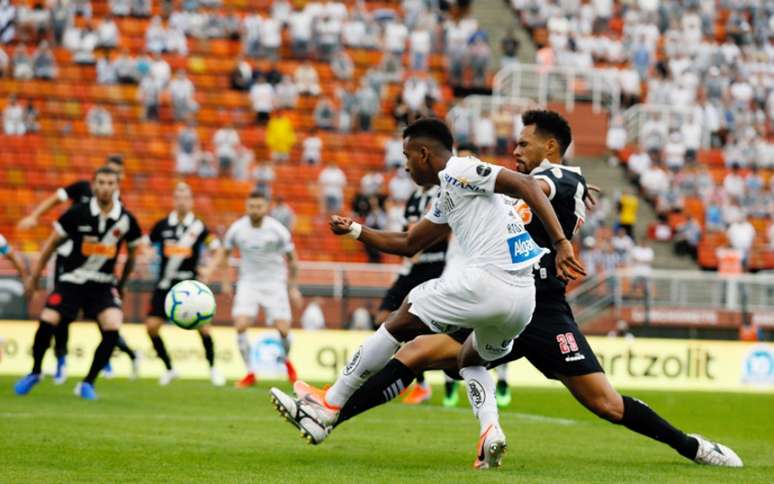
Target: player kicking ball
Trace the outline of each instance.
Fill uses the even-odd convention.
[[[743,466],[741,459],[729,448],[696,435],[689,435],[674,427],[643,402],[635,398],[621,395],[610,384],[587,341],[577,325],[565,297],[565,282],[558,277],[551,253],[543,258],[535,272],[536,284],[536,306],[530,324],[516,340],[510,353],[500,360],[490,363],[491,367],[524,357],[548,378],[561,381],[579,402],[599,417],[670,446],[682,456],[700,464],[735,467]],[[572,238],[585,219],[586,182],[578,168],[561,165],[562,157],[572,138],[569,125],[558,113],[547,111],[529,111],[522,116],[524,126],[514,152],[518,172],[531,174],[549,197],[560,221],[566,237]],[[422,336],[403,346],[385,368],[373,376],[349,399],[339,414],[336,425],[392,399],[391,394],[384,390],[412,381],[416,373],[428,368],[448,368],[452,374],[456,373],[456,364],[450,366],[469,330],[463,330],[451,335]],[[522,212],[528,230],[538,244],[548,243],[548,236],[540,221],[535,220],[522,202],[518,202],[515,208]],[[299,398],[311,393],[319,395],[323,392],[299,381],[294,387]]]
[[[336,421],[343,406],[371,375],[384,368],[400,346],[421,334],[444,333],[469,328],[471,333],[454,359],[464,380],[473,411],[481,426],[476,468],[499,467],[506,445],[506,438],[500,426],[495,397],[495,383],[484,364],[502,358],[510,352],[514,338],[522,332],[531,318],[535,302],[535,285],[531,269],[547,251],[535,243],[505,195],[522,198],[544,222],[556,255],[557,270],[564,277],[571,278],[584,273],[547,197],[533,178],[469,157],[452,156],[453,138],[447,126],[437,119],[421,119],[404,130],[404,149],[409,173],[418,185],[440,184],[440,191],[425,217],[407,232],[387,232],[369,229],[342,217],[332,216],[331,228],[334,233],[349,236],[384,252],[410,257],[453,233],[467,261],[460,269],[424,283],[413,289],[400,308],[359,348],[338,379],[319,399],[313,393],[296,400],[275,388],[271,390],[272,399],[279,411],[311,441],[321,441]]]
[[[42,253],[25,285],[26,294],[32,294],[49,259],[60,244],[69,239],[73,248],[61,262],[61,272],[53,291],[47,298],[34,339],[32,351],[34,361],[31,373],[15,383],[16,395],[26,395],[40,381],[42,360],[57,326],[62,321],[73,321],[82,309],[86,318],[95,318],[102,329],[102,339],[95,351],[93,360],[87,375],[75,388],[76,395],[88,400],[95,400],[97,395],[94,389],[95,380],[108,361],[117,343],[119,329],[123,321],[122,303],[120,293],[135,265],[137,248],[143,239],[139,225],[133,215],[124,208],[114,195],[118,188],[118,174],[110,168],[104,167],[96,171],[93,180],[93,196],[88,202],[73,205],[54,224],[54,231],[43,246]],[[127,242],[128,254],[121,277],[117,284],[114,271],[120,248]]]
[[[220,251],[215,267],[222,267],[222,287],[226,294],[232,294],[232,285],[226,259],[235,248],[240,252],[239,280],[233,300],[232,315],[237,333],[237,345],[248,371],[245,377],[235,383],[238,388],[245,388],[255,385],[256,377],[250,361],[250,347],[247,330],[254,323],[260,308],[264,308],[267,325],[275,325],[279,333],[286,357],[285,364],[290,382],[296,381],[296,372],[288,357],[291,345],[289,335],[291,324],[291,300],[296,308],[301,306],[301,295],[297,285],[297,259],[290,232],[278,221],[268,215],[269,201],[263,192],[252,192],[246,200],[246,215],[232,224],[224,238],[224,250]]]
[[[180,376],[173,367],[159,330],[167,319],[164,306],[166,297],[171,287],[184,280],[195,279],[198,275],[206,281],[212,272],[212,266],[204,269],[197,275],[201,255],[205,249],[214,252],[220,249],[220,241],[212,235],[202,220],[193,213],[193,193],[186,183],[178,183],[174,190],[173,199],[174,209],[168,216],[160,220],[154,225],[149,237],[151,245],[157,250],[160,260],[159,273],[145,325],[155,351],[164,364],[166,369],[159,381],[161,386],[167,385]],[[225,386],[225,379],[215,366],[213,341],[208,325],[198,329],[210,369],[211,383],[216,386]]]

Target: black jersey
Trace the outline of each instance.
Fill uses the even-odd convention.
[[[437,195],[440,188],[434,185],[431,189],[425,190],[420,187],[411,195],[406,204],[404,212],[404,217],[407,224],[405,228],[407,230],[409,226],[418,223],[424,216],[432,201]],[[422,252],[413,265],[422,264],[444,262],[448,244],[448,240],[443,240],[426,249]]]
[[[92,191],[91,184],[88,180],[80,180],[57,190],[57,197],[63,202],[69,200],[73,202],[73,204],[84,203],[88,203],[93,195]]]
[[[530,174],[536,179],[545,181],[550,187],[548,197],[555,211],[566,238],[570,241],[585,221],[586,211],[584,201],[584,197],[587,191],[586,181],[582,175],[580,168],[553,164],[545,161]],[[535,274],[537,299],[543,298],[551,300],[564,300],[566,283],[556,277],[555,254],[549,237],[545,228],[538,217],[534,216],[525,202],[519,201],[516,205],[516,209],[524,220],[526,228],[534,240],[539,246],[551,249],[551,253],[547,254],[542,258]]]
[[[80,203],[72,205],[54,224],[55,230],[71,242],[66,254],[59,254],[60,273],[58,281],[80,284],[91,282],[115,284],[114,270],[120,247],[125,240],[131,248],[142,241],[141,229],[134,216],[116,201],[110,213],[105,216],[100,212],[96,199],[91,198],[88,203]]]
[[[195,278],[203,246],[213,249],[218,247],[219,242],[209,231],[203,221],[190,212],[181,220],[175,211],[168,216],[158,221],[150,232],[150,241],[156,248],[161,260],[158,279],[155,286],[159,289],[167,289],[176,282]]]

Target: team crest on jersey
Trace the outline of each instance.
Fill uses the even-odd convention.
[[[519,215],[525,225],[531,223],[533,215],[530,207],[523,200],[519,200],[514,207],[514,211]]]
[[[484,177],[488,176],[491,172],[492,171],[490,166],[485,165],[481,164],[476,167],[476,171],[478,175]]]
[[[121,230],[119,228],[115,228],[112,233],[113,233],[113,236],[117,237],[117,238],[121,236]]]

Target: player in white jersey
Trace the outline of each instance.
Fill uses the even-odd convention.
[[[404,150],[407,160],[407,170],[418,185],[440,184],[440,192],[424,219],[406,232],[384,232],[364,227],[345,217],[332,216],[331,228],[334,233],[351,237],[385,252],[409,257],[452,233],[456,236],[465,257],[465,263],[460,269],[424,283],[412,290],[400,308],[357,351],[338,379],[321,398],[312,394],[299,401],[274,388],[271,392],[275,407],[313,443],[322,441],[335,421],[339,410],[368,377],[385,366],[401,344],[423,334],[454,331],[462,327],[473,329],[457,357],[473,410],[481,425],[480,468],[499,466],[505,447],[505,437],[501,429],[494,396],[496,384],[483,364],[510,352],[513,342],[529,322],[536,301],[532,268],[548,250],[536,245],[505,195],[523,199],[544,224],[555,252],[559,277],[571,278],[584,273],[548,199],[533,178],[469,157],[452,156],[453,138],[447,126],[437,119],[421,119],[404,130]]]
[[[238,347],[248,371],[247,375],[235,384],[243,389],[256,383],[255,373],[250,363],[250,346],[246,331],[254,322],[261,307],[265,311],[266,324],[277,326],[285,352],[288,377],[292,382],[296,380],[295,370],[287,356],[290,350],[291,302],[298,308],[301,303],[301,295],[297,285],[297,259],[290,232],[279,222],[268,215],[269,202],[265,194],[253,191],[246,201],[246,214],[231,225],[225,236],[223,249],[220,253],[220,265],[226,260],[229,253],[236,248],[240,254],[239,276],[232,306],[232,316],[237,333]],[[230,295],[232,288],[229,271],[223,270],[223,290]]]

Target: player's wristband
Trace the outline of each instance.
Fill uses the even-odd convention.
[[[358,240],[361,234],[362,230],[362,225],[356,222],[352,222],[350,229],[346,236],[355,240]]]

